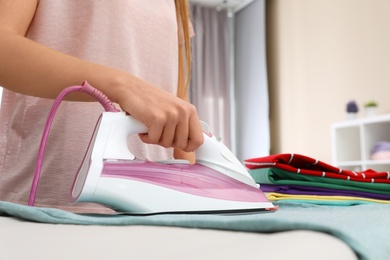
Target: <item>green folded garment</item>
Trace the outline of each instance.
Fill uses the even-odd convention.
[[[348,190],[367,192],[382,194],[390,194],[390,185],[382,183],[372,183],[352,181],[323,177],[319,177],[295,173],[276,168],[270,167],[272,168],[261,168],[250,170],[249,172],[256,182],[260,184],[289,185],[297,185],[317,187],[333,189]]]

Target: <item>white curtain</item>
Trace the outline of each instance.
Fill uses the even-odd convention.
[[[249,5],[235,13],[224,10],[218,11],[214,8],[204,7],[196,5],[192,7],[192,18],[195,34],[193,41],[193,65],[190,97],[192,102],[197,108],[201,119],[209,124],[211,132],[220,137],[225,144],[232,150],[241,161],[248,158],[268,155],[270,149],[268,89],[266,65],[265,34],[265,0],[255,0]]]
[[[192,7],[192,21],[195,33],[193,40],[193,65],[190,97],[192,103],[196,105],[201,120],[207,122],[211,132],[215,135],[221,137],[225,145],[230,146],[231,139],[230,127],[230,123],[231,106],[229,98],[231,94],[229,89],[230,83],[230,37],[229,33],[227,11],[217,11],[213,8],[207,8],[197,5]]]
[[[235,122],[236,128],[236,154],[239,159],[244,159],[269,155],[270,151],[269,109],[269,101],[266,59],[265,0],[255,0],[249,5],[235,14],[235,46],[234,50],[235,56],[235,88],[236,111],[236,118]]]

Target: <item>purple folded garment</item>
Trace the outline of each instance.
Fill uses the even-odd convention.
[[[339,190],[308,186],[294,185],[279,185],[265,184],[261,184],[260,189],[264,192],[276,192],[285,194],[306,195],[314,195],[337,196],[347,196],[360,197],[374,199],[386,200],[390,200],[390,195],[380,194],[365,192],[349,190]]]
[[[373,147],[371,151],[371,155],[372,154],[376,152],[383,151],[390,151],[390,142],[382,141],[381,142],[377,142]]]

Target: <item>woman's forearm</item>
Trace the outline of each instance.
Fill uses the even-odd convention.
[[[61,90],[70,85],[81,84],[83,80],[88,80],[92,85],[100,90],[107,95],[116,103],[118,98],[116,93],[120,92],[112,88],[120,85],[122,81],[128,81],[132,85],[142,84],[141,80],[121,71],[100,65],[91,63],[62,53],[37,43],[15,33],[4,30],[0,30],[0,61],[0,81],[0,85],[10,90],[28,95],[47,98],[54,98]],[[84,95],[72,96],[77,100],[84,100],[88,97]]]
[[[141,136],[142,141],[167,147],[174,147],[189,152],[194,150],[204,141],[201,127],[195,107],[187,102],[181,99],[126,72],[105,66],[89,62],[54,50],[24,37],[33,17],[38,3],[37,0],[0,0],[0,85],[10,90],[28,95],[47,98],[54,98],[63,89],[69,86],[81,84],[85,80],[105,94],[110,100],[119,104],[121,108],[146,125],[149,133]],[[78,100],[88,100],[84,94],[75,94],[69,99]]]
[[[149,130],[148,134],[140,137],[146,143],[158,144],[165,147],[175,147],[188,152],[197,148],[204,140],[195,107],[171,94],[153,86],[142,80],[125,72],[108,67],[88,62],[56,51],[13,33],[0,30],[0,59],[4,61],[0,63],[0,85],[16,92],[40,97],[53,98],[63,89],[68,86],[82,83],[86,79],[90,84],[104,93],[114,102],[118,103],[121,108],[145,124]],[[87,100],[84,94],[73,95],[73,100]]]

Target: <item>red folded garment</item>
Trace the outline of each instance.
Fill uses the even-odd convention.
[[[381,183],[390,183],[390,172],[377,172],[371,169],[368,169],[364,171],[358,172],[342,169],[303,155],[297,154],[276,154],[270,156],[248,159],[244,161],[245,166],[249,169],[266,168],[275,167],[294,173],[310,175],[315,176],[341,179],[364,182]]]

